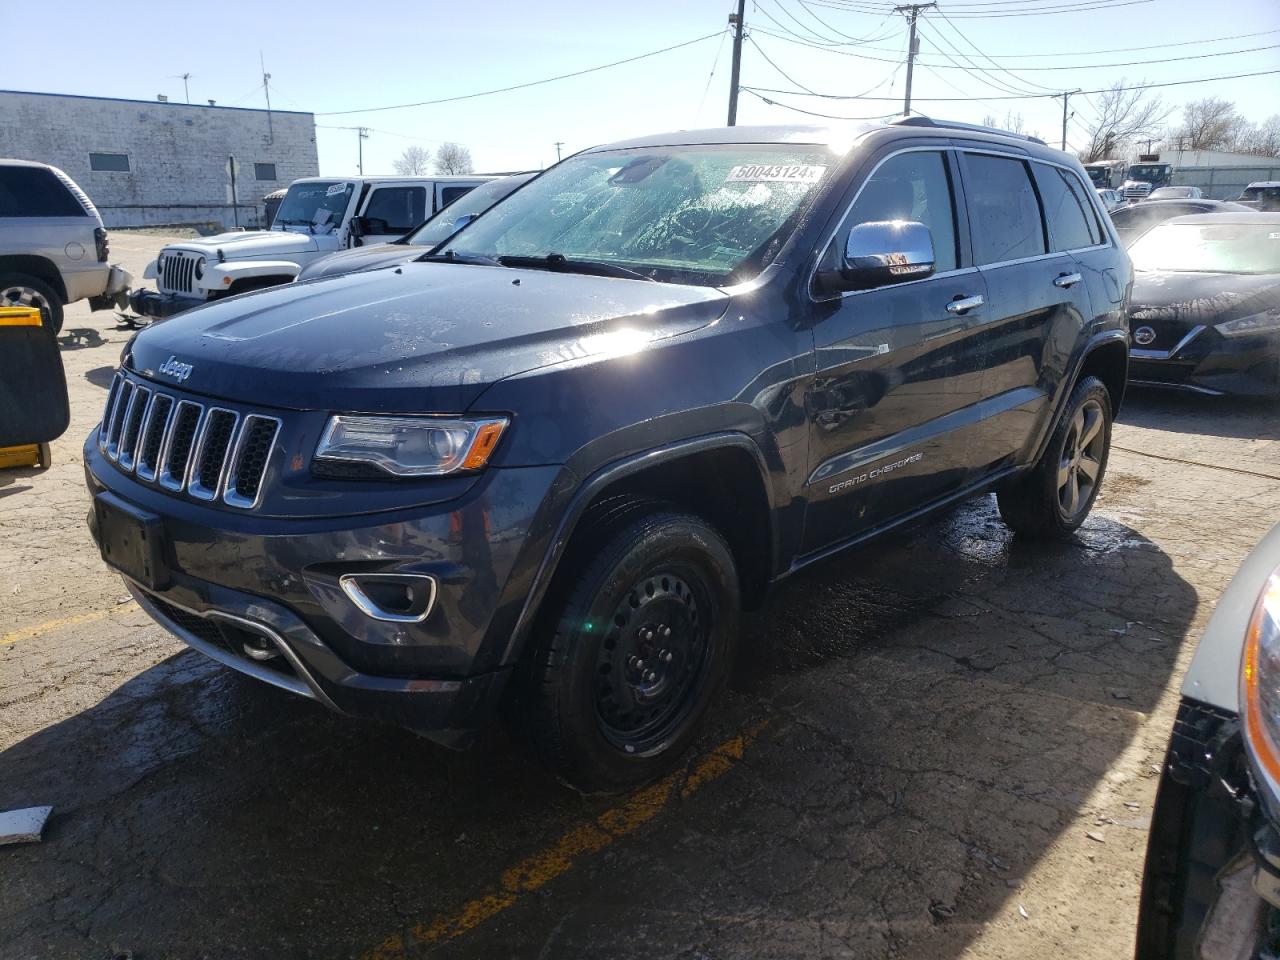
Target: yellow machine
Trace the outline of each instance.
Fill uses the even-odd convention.
[[[0,362],[0,401],[6,409],[0,409],[0,421],[6,421],[8,434],[18,428],[14,426],[28,421],[28,414],[21,408],[31,403],[39,408],[66,407],[66,388],[56,341],[49,333],[40,309],[33,307],[0,307],[0,352],[15,343],[19,349],[7,352],[8,361]],[[50,467],[50,443],[46,441],[0,446],[0,468],[33,467],[44,469]],[[50,429],[39,423],[36,428],[47,436]],[[8,370],[8,362],[12,362],[16,369]],[[14,435],[11,439],[26,439]],[[62,433],[55,425],[52,429]]]

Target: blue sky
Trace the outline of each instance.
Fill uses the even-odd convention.
[[[566,151],[649,132],[724,124],[730,61],[729,39],[715,36],[665,54],[574,79],[452,104],[332,116],[323,113],[455,96],[574,71],[724,31],[731,0],[649,0],[645,4],[552,0],[534,4],[494,0],[472,4],[433,2],[365,5],[333,2],[202,3],[50,2],[0,0],[0,26],[9,37],[57,37],[57,44],[10,43],[0,69],[0,88],[151,99],[159,92],[181,101],[184,71],[190,73],[191,102],[262,106],[259,48],[271,77],[273,107],[317,112],[319,161],[324,174],[352,173],[356,165],[356,133],[337,127],[366,126],[365,172],[386,173],[407,145],[454,140],[470,147],[478,170],[530,169],[555,161],[555,140]],[[1056,142],[1062,125],[1060,100],[996,100],[1014,89],[1097,89],[1124,77],[1131,83],[1181,80],[1280,68],[1280,4],[1273,0],[1232,0],[1218,8],[1191,0],[1150,0],[1108,10],[982,18],[960,17],[976,0],[941,1],[957,13],[950,21],[932,12],[924,16],[913,95],[921,112],[975,122],[990,114],[1021,113],[1028,128]],[[906,24],[880,0],[851,0],[859,6],[887,12],[857,13],[842,0],[748,0],[742,84],[895,98],[845,101],[781,94],[769,97],[804,109],[854,118],[889,113],[902,105]],[[1280,111],[1280,74],[1156,90],[1169,105],[1214,94],[1234,101],[1252,121]],[[738,123],[806,122],[805,116],[742,94]],[[1067,139],[1078,144],[1093,108],[1088,98],[1078,98]],[[1096,52],[1265,32],[1259,36],[1148,50]],[[798,42],[797,36],[818,43],[874,38],[864,45],[820,49]],[[987,70],[986,75],[952,68],[962,50]],[[1273,48],[1189,61],[1170,59],[1254,47]],[[989,97],[985,102],[932,103],[919,97]],[[1108,67],[1136,59],[1161,62]],[[989,0],[987,10],[1011,10]],[[990,55],[1010,76],[977,53]],[[1024,0],[1044,8],[1053,0]]]

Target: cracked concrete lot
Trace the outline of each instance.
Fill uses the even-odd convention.
[[[1280,514],[1280,419],[1273,404],[1139,394],[1122,415],[1100,503],[1074,542],[1044,547],[1013,540],[987,497],[898,537],[859,548],[787,583],[743,628],[735,678],[698,748],[675,776],[628,798],[582,798],[549,781],[500,730],[467,754],[448,754],[403,731],[346,719],[215,666],[150,623],[103,566],[87,534],[79,446],[96,419],[126,334],[77,304],[61,338],[75,417],[49,472],[7,471],[0,492],[0,809],[49,803],[55,807],[41,844],[0,849],[0,956],[7,958],[511,957],[516,958],[1017,958],[1037,956],[1112,959],[1130,954],[1146,829],[1181,677],[1207,617],[1239,562]],[[113,249],[138,276],[161,238],[113,233]]]

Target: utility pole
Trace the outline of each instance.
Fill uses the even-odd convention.
[[[556,141],[554,145],[556,149],[557,155],[557,162],[560,162],[561,158],[561,149],[565,142]]]
[[[734,33],[727,126],[736,126],[741,60],[742,44],[745,27],[745,0],[738,0],[736,14],[730,14],[729,22],[734,28]]]
[[[1054,95],[1054,98],[1061,98],[1063,102],[1063,108],[1061,138],[1061,148],[1064,152],[1067,148],[1067,128],[1069,116],[1068,111],[1068,104],[1069,96],[1080,93],[1080,88]]]
[[[362,127],[357,127],[358,141],[358,172],[363,177],[363,141],[369,137],[369,132],[368,128]]]
[[[262,52],[260,49],[260,63],[262,70],[263,84],[268,116],[269,136],[269,142],[274,145],[274,137],[272,116],[269,92],[269,82],[271,75],[265,71],[265,64]]]
[[[911,111],[911,98],[914,60],[918,52],[919,44],[917,33],[917,20],[920,12],[937,6],[935,2],[920,4],[909,4],[895,7],[893,12],[909,14],[909,43],[903,116],[909,116]]]

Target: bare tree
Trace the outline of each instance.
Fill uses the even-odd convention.
[[[430,153],[424,148],[417,145],[409,145],[394,162],[393,167],[398,174],[406,176],[414,176],[428,174],[430,165]]]
[[[473,172],[473,164],[469,149],[456,143],[448,142],[441,144],[436,152],[434,162],[436,174],[467,174]]]
[[[1280,157],[1280,114],[1276,114],[1259,124],[1244,131],[1236,148],[1244,152],[1270,158]]]
[[[1249,129],[1249,124],[1238,112],[1233,102],[1216,97],[1208,97],[1185,105],[1183,110],[1184,118],[1183,124],[1176,134],[1181,148],[1192,150],[1226,150],[1234,148]]]
[[[1128,150],[1138,140],[1159,138],[1164,122],[1172,111],[1157,97],[1148,97],[1146,91],[1139,89],[1126,89],[1126,80],[1122,79],[1097,96],[1097,121],[1088,127],[1090,139],[1082,154],[1083,162],[1095,162]]]
[[[997,119],[994,115],[988,114],[982,119],[982,125],[1005,130],[1017,134],[1027,134],[1022,113],[1016,114],[1010,110],[1002,121]]]

